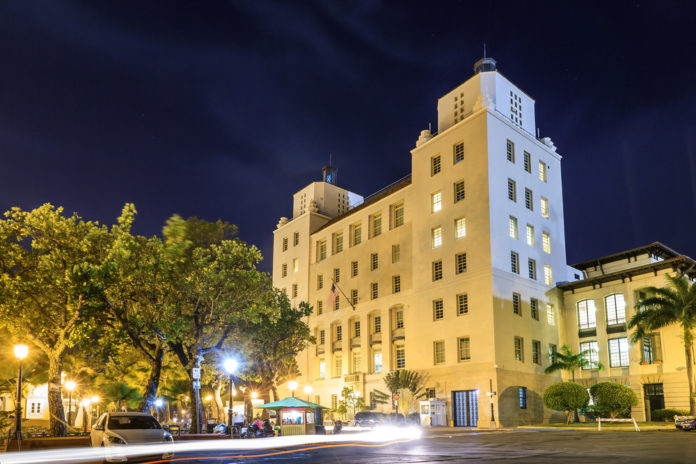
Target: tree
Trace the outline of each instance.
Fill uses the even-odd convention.
[[[410,370],[401,370],[391,371],[384,377],[384,381],[387,388],[391,393],[393,398],[394,394],[398,393],[404,390],[410,393],[415,400],[425,396],[424,387],[425,377],[421,372]],[[397,415],[398,413],[399,402],[395,401]]]
[[[626,416],[630,415],[630,407],[638,404],[638,400],[636,395],[631,388],[614,382],[601,382],[594,385],[590,388],[590,393],[593,399],[595,405],[602,415],[608,414],[611,418],[615,418],[617,415]]]
[[[550,386],[544,391],[543,400],[544,404],[549,408],[555,410],[567,412],[567,423],[570,423],[573,418],[577,416],[577,410],[587,407],[589,400],[589,395],[586,388],[578,384],[570,382],[562,382]]]
[[[76,216],[65,217],[62,209],[47,204],[30,211],[13,208],[5,213],[5,219],[0,220],[0,322],[21,340],[27,340],[48,357],[48,396],[51,434],[64,437],[66,432],[61,390],[61,377],[64,355],[87,333],[88,325],[100,315],[93,303],[98,286],[92,277],[93,266],[98,266],[102,257],[103,243],[107,240],[108,232],[105,228]]]
[[[340,402],[340,406],[343,406],[345,411],[344,413],[351,409],[354,417],[356,410],[363,410],[365,407],[365,401],[363,397],[358,393],[360,392],[355,391],[350,387],[343,387],[341,394],[342,399]]]
[[[593,350],[588,349],[576,354],[572,350],[569,345],[563,345],[559,351],[553,353],[553,359],[552,364],[545,369],[545,373],[549,374],[561,370],[567,371],[571,373],[571,381],[574,382],[575,380],[574,374],[576,369],[591,369],[604,370],[602,363],[590,361],[592,355],[597,353]]]
[[[636,305],[637,312],[630,320],[628,326],[635,329],[631,336],[631,340],[634,344],[640,341],[650,332],[672,325],[677,325],[681,328],[686,362],[686,374],[688,378],[690,414],[696,416],[696,395],[694,391],[693,353],[693,332],[696,327],[696,286],[682,275],[674,277],[666,274],[667,285],[663,287],[648,287],[642,290],[647,294]]]

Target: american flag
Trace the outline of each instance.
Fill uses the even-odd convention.
[[[336,286],[332,283],[331,291],[330,292],[327,299],[327,306],[330,307],[334,304],[336,299],[338,296],[338,290]]]

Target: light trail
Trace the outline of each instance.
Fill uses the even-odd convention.
[[[116,446],[101,448],[77,448],[40,451],[16,452],[0,455],[0,464],[76,463],[106,460],[122,460],[133,457],[151,456],[152,462],[163,462],[172,461],[172,458],[162,460],[161,456],[171,453],[175,454],[197,452],[210,452],[251,451],[278,448],[289,448],[308,445],[325,446],[369,446],[380,443],[395,443],[420,438],[421,432],[419,428],[380,427],[367,432],[333,435],[309,435],[291,436],[257,439],[222,439],[141,445]],[[284,450],[277,453],[285,454],[299,450]]]

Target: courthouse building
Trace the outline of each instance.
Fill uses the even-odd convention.
[[[315,309],[308,322],[318,342],[298,357],[300,385],[312,385],[314,402],[335,406],[342,389],[348,385],[369,400],[375,390],[386,391],[383,376],[394,369],[415,369],[425,373],[428,396],[446,401],[447,422],[457,426],[490,426],[492,400],[498,426],[546,422],[556,413],[543,407],[541,397],[546,387],[561,380],[561,374],[544,374],[552,353],[567,342],[575,350],[594,347],[607,369],[575,373],[587,385],[607,377],[633,387],[641,400],[634,413],[644,414],[644,398],[658,406],[657,393],[668,407],[687,407],[684,355],[676,329],[652,335],[650,348],[628,344],[625,323],[641,285],[663,285],[659,274],[687,268],[693,261],[657,244],[569,267],[566,263],[560,156],[550,138],[537,138],[534,100],[497,71],[494,59],[485,58],[476,63],[473,76],[438,100],[438,132],[422,131],[411,152],[412,174],[366,198],[336,185],[336,169],[325,167],[322,181],[313,182],[293,195],[292,218],[281,218],[274,233],[273,285],[286,291],[294,305],[307,300]]]

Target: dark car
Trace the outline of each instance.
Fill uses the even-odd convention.
[[[692,418],[690,419],[686,419],[682,421],[681,420],[680,428],[687,431],[694,430],[696,429],[696,419]]]
[[[380,413],[376,412],[358,412],[355,416],[354,421],[354,425],[362,427],[373,427],[382,423],[385,421],[385,414]]]

